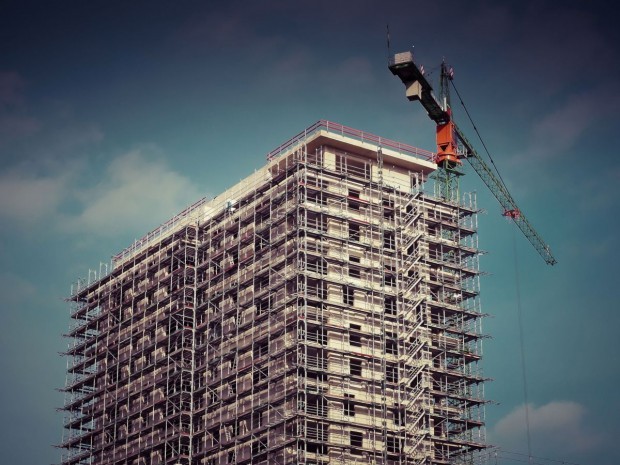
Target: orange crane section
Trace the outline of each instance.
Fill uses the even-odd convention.
[[[405,94],[409,101],[419,101],[436,124],[436,133],[437,153],[434,160],[438,166],[438,175],[436,179],[440,187],[439,191],[441,196],[448,200],[453,200],[455,195],[458,196],[458,179],[463,173],[457,169],[462,163],[461,159],[466,159],[500,203],[505,217],[512,219],[547,264],[552,265],[557,263],[549,247],[531,225],[514,200],[503,182],[479,155],[453,120],[449,99],[449,84],[453,76],[452,71],[447,69],[444,62],[441,67],[441,97],[439,101],[435,96],[433,90],[422,69],[415,65],[411,51],[397,54],[390,58],[388,67],[392,73],[400,78],[406,89]]]

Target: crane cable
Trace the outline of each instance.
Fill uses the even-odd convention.
[[[484,149],[488,156],[490,161],[494,168],[496,173],[504,188],[508,191],[507,187],[488,149],[486,145],[465,104],[459,92],[454,83],[454,80],[450,80],[451,83],[467,116],[475,131]]]
[[[529,410],[528,387],[526,369],[525,350],[523,320],[521,299],[519,268],[516,237],[514,227],[512,231],[513,241],[514,264],[515,272],[515,284],[518,322],[522,378],[523,392],[525,411],[525,421],[527,441],[528,459],[528,463],[533,464],[533,459],[531,443],[531,438]],[[453,78],[450,81],[468,118],[476,133],[503,187],[508,190],[506,185],[489,151],[460,94],[454,83]]]
[[[515,281],[517,312],[518,322],[522,378],[523,392],[525,411],[525,421],[527,442],[528,458],[528,462],[532,464],[533,455],[532,454],[530,425],[529,412],[528,385],[527,380],[525,354],[524,331],[523,324],[521,298],[519,270],[516,236],[514,228],[512,231],[513,244]],[[454,89],[465,112],[489,158],[489,159],[495,170],[500,181],[505,189],[508,190],[504,181],[491,155],[460,94],[453,81],[454,80],[450,80]]]
[[[522,313],[521,297],[519,271],[519,264],[518,260],[516,236],[514,228],[512,228],[512,232],[514,259],[515,277],[516,298],[518,322],[521,363],[522,377],[523,391],[525,410],[525,422],[527,438],[527,442],[528,458],[531,464],[532,457],[531,438],[530,430],[529,407],[525,354],[524,333]]]
[[[515,282],[516,296],[520,349],[523,392],[525,411],[525,421],[527,440],[528,456],[530,463],[532,459],[531,436],[530,430],[529,407],[526,367],[523,323],[520,286],[519,269],[516,238],[514,227],[512,231],[513,241],[514,262],[515,272]],[[453,87],[465,112],[489,158],[497,174],[500,181],[505,189],[508,190],[506,185],[488,149],[463,100],[452,79],[450,81]]]

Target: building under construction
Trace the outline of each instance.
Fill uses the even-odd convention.
[[[112,269],[75,284],[71,292],[72,322],[69,338],[62,465],[362,464],[471,464],[485,447],[483,379],[481,369],[479,281],[475,198],[463,194],[457,203],[426,194],[423,187],[436,168],[431,153],[322,120],[269,154],[268,164],[213,200],[201,200],[113,258]]]

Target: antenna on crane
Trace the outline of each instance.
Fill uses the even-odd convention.
[[[386,28],[387,48],[387,53],[388,67],[390,60],[391,56],[390,37],[389,24],[390,23],[386,24]]]

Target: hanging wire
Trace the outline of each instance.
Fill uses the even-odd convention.
[[[524,336],[521,299],[519,271],[519,267],[515,229],[512,227],[513,248],[514,256],[515,278],[516,297],[518,320],[520,349],[521,359],[522,379],[525,410],[525,416],[527,439],[527,445],[528,455],[531,462],[532,454],[530,428],[529,409],[528,390],[527,383]]]
[[[528,457],[529,463],[533,465],[532,459],[531,434],[530,430],[529,407],[525,354],[524,333],[523,327],[521,298],[519,272],[517,248],[514,228],[512,232],[513,240],[514,261],[515,271],[515,282],[518,319],[521,362],[523,391],[525,410],[525,416]],[[457,95],[461,104],[481,143],[503,187],[508,190],[506,185],[490,153],[461,96],[452,79],[450,81]]]
[[[435,72],[440,69],[441,65],[437,65],[429,70],[427,70],[424,74],[427,79],[430,80],[430,79]]]
[[[525,408],[525,417],[527,441],[527,455],[521,453],[499,450],[494,453],[495,462],[497,463],[498,455],[502,459],[517,462],[528,463],[531,465],[548,465],[547,462],[552,462],[567,465],[581,465],[577,463],[561,460],[539,457],[532,455],[531,438],[531,433],[529,411],[528,387],[525,354],[524,332],[522,311],[519,267],[516,238],[514,228],[512,232],[513,240],[513,250],[514,256],[515,278],[516,297],[518,320],[521,363],[523,392]],[[508,190],[506,185],[488,149],[461,96],[452,79],[450,81],[468,118],[478,137],[503,187]],[[508,457],[503,454],[512,454],[520,457]],[[428,74],[431,75],[435,68]],[[538,461],[543,460],[545,463]]]
[[[506,185],[492,157],[486,145],[465,104],[459,92],[454,83],[454,80],[450,80],[451,84],[455,91],[463,108],[467,115],[469,120],[473,127],[493,167],[504,188],[508,190]]]

